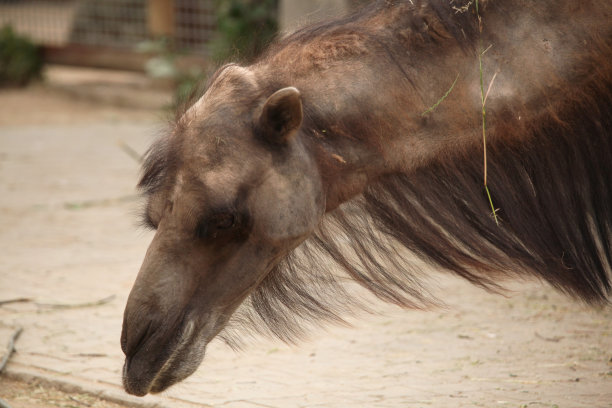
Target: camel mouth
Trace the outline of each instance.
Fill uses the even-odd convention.
[[[153,338],[143,344],[135,353],[126,356],[123,368],[123,387],[128,394],[142,397],[150,393],[161,393],[173,385],[183,380],[195,372],[203,359],[207,342],[196,333],[194,322],[187,322],[184,326],[179,335],[174,337],[168,342],[155,342]]]

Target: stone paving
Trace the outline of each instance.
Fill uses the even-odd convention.
[[[428,311],[406,311],[376,302],[376,313],[353,318],[354,327],[335,327],[311,332],[311,339],[294,347],[261,338],[237,353],[219,342],[211,343],[204,363],[195,375],[161,395],[138,399],[125,395],[120,386],[122,359],[119,340],[123,307],[152,234],[138,229],[135,215],[139,206],[134,190],[139,165],[119,146],[123,142],[141,154],[161,127],[155,120],[124,120],[102,119],[89,123],[20,125],[0,125],[0,301],[25,297],[30,301],[0,305],[0,348],[18,326],[24,329],[6,374],[18,378],[34,376],[68,388],[73,387],[126,403],[168,407],[549,407],[612,407],[612,310],[590,310],[535,283],[516,284],[508,297],[493,295],[453,279],[438,277],[438,293],[449,307]]]

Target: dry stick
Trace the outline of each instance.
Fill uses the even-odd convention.
[[[535,335],[536,337],[543,340],[551,342],[557,342],[561,341],[564,337],[562,336],[558,336],[548,337],[540,335],[536,330]]]
[[[23,330],[21,327],[17,329],[16,329],[10,339],[7,347],[7,351],[0,362],[0,373],[2,372],[9,360],[9,359],[15,350],[15,343],[19,336]]]
[[[0,306],[7,304],[16,303],[21,303],[30,302],[33,300],[30,298],[16,298],[12,299],[0,300]]]
[[[140,164],[143,162],[143,157],[130,146],[128,144],[121,140],[117,140],[117,143],[120,148],[129,156],[133,159]]]
[[[72,355],[82,357],[108,357],[108,354],[102,353],[77,353]]]
[[[66,309],[81,308],[97,306],[102,305],[108,303],[114,299],[116,295],[112,295],[105,298],[96,301],[83,303],[73,304],[53,304],[39,303],[35,303],[37,306],[42,307],[54,309]]]
[[[82,401],[74,397],[69,395],[68,398],[77,403],[85,406],[89,407],[93,406],[91,404],[84,401]]]
[[[4,400],[0,398],[0,408],[11,408],[11,406]]]
[[[65,202],[63,205],[64,209],[73,210],[89,208],[99,206],[109,206],[122,203],[134,201],[138,199],[140,195],[135,194],[131,195],[123,196],[115,198],[101,199],[86,200],[78,202]]]

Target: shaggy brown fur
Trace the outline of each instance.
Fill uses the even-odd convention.
[[[261,333],[269,332],[286,341],[293,341],[320,321],[342,321],[342,315],[362,305],[345,282],[354,280],[381,299],[406,307],[424,307],[435,301],[427,290],[417,258],[437,269],[451,272],[487,289],[496,291],[507,277],[531,276],[543,279],[561,291],[591,304],[607,303],[611,288],[612,260],[612,29],[592,33],[583,55],[565,57],[561,49],[559,60],[579,61],[568,68],[549,67],[550,61],[532,61],[534,75],[511,79],[519,89],[536,89],[528,101],[504,96],[490,102],[488,129],[488,181],[501,225],[496,224],[483,189],[483,146],[478,134],[481,119],[472,113],[469,89],[457,87],[437,110],[453,119],[442,124],[437,115],[413,116],[431,106],[450,84],[416,76],[428,67],[440,67],[444,78],[454,78],[453,61],[459,55],[475,62],[461,77],[478,75],[477,54],[481,49],[480,37],[494,42],[510,61],[529,61],[529,55],[523,55],[519,38],[507,36],[501,24],[497,26],[494,15],[510,19],[509,26],[521,24],[523,14],[550,20],[550,31],[557,34],[569,15],[581,18],[581,5],[563,4],[556,8],[555,1],[527,2],[481,2],[484,30],[481,35],[473,7],[461,8],[469,2],[428,1],[375,1],[354,16],[305,28],[277,42],[253,67],[264,67],[270,72],[257,90],[241,95],[242,101],[256,101],[284,86],[313,83],[339,67],[355,80],[339,90],[347,100],[357,93],[364,63],[381,76],[391,76],[397,86],[383,91],[397,102],[388,109],[403,109],[420,126],[428,130],[427,139],[416,133],[413,161],[366,176],[368,185],[361,194],[349,187],[337,204],[352,197],[351,201],[327,213],[318,230],[277,265],[245,301],[222,336],[236,345],[235,330],[247,326]],[[379,156],[389,135],[411,134],[412,129],[398,123],[399,112],[373,112],[360,99],[336,116],[333,95],[309,93],[306,86],[299,86],[303,93],[304,122],[301,130],[327,179],[352,184],[347,174],[358,173],[368,160],[384,166],[388,159]],[[164,138],[148,154],[140,186],[148,196],[163,188],[173,168],[180,166],[175,148]],[[348,144],[368,146],[369,154],[355,161],[336,153]]]
[[[318,231],[276,267],[250,296],[233,319],[235,326],[226,331],[226,339],[234,345],[236,328],[247,326],[261,333],[269,332],[288,342],[309,331],[310,325],[321,320],[342,321],[342,314],[361,303],[345,287],[347,279],[354,280],[381,299],[406,307],[424,307],[432,302],[414,255],[436,269],[449,271],[489,290],[498,290],[507,277],[533,276],[542,279],[560,290],[589,304],[607,303],[611,289],[612,253],[612,38],[609,30],[603,37],[595,37],[588,53],[580,57],[581,62],[542,94],[547,97],[526,105],[513,101],[495,105],[488,131],[488,181],[501,225],[495,223],[483,187],[483,145],[478,138],[458,149],[444,152],[420,167],[383,174],[369,185],[363,194],[326,215]],[[380,18],[380,10],[393,2],[377,2],[355,16],[298,31],[273,47],[263,60],[288,59],[288,53],[308,62],[299,65],[301,70],[324,69],[343,60],[362,57],[363,49],[380,50],[380,56],[399,68],[416,91],[421,87],[400,59],[401,47],[424,49],[454,40],[467,53],[476,56],[478,33],[476,18],[468,13],[450,14],[443,1],[433,1],[425,13],[403,14],[401,25],[408,28],[397,32],[407,43],[388,45],[371,30],[370,19]],[[306,126],[318,144],[324,143],[319,129],[330,129],[331,117],[306,104]],[[334,132],[338,137],[369,138],[368,131],[346,125]],[[548,13],[552,7],[540,3],[538,12]],[[368,126],[366,114],[361,125]],[[343,165],[337,161],[332,169]]]

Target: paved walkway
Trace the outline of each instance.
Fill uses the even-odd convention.
[[[106,117],[84,122],[26,125],[0,124],[0,300],[27,298],[28,302],[0,305],[0,348],[18,326],[24,329],[7,369],[9,377],[35,376],[68,388],[75,387],[116,400],[169,407],[488,407],[612,407],[612,310],[592,311],[536,284],[519,285],[510,297],[495,296],[453,279],[440,278],[438,295],[448,303],[448,309],[423,312],[397,310],[389,305],[377,304],[380,314],[360,316],[352,328],[338,327],[313,332],[311,340],[294,347],[266,340],[256,341],[239,354],[217,342],[211,343],[205,363],[194,376],[160,396],[139,399],[126,396],[119,385],[122,360],[119,339],[124,304],[152,234],[136,227],[134,187],[139,166],[119,145],[123,143],[142,153],[161,126],[153,120],[129,120]]]

